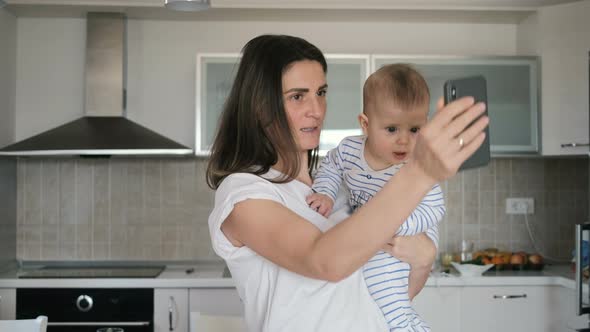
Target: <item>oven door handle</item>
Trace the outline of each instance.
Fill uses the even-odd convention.
[[[130,327],[137,326],[148,326],[152,323],[148,321],[140,321],[138,322],[48,322],[47,326],[126,326]]]

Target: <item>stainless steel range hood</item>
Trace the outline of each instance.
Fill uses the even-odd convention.
[[[76,120],[0,149],[0,156],[52,156],[75,155],[89,156],[106,155],[188,155],[193,153],[191,149],[125,118],[125,89],[124,85],[125,59],[125,32],[126,24],[124,15],[119,13],[88,13],[87,20],[85,107],[85,117]]]

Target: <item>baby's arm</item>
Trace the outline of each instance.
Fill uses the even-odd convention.
[[[402,236],[414,235],[419,233],[426,232],[433,227],[439,224],[444,216],[446,210],[445,209],[443,195],[440,185],[436,184],[424,198],[403,224],[399,228],[395,235]],[[436,244],[438,241],[437,237]]]
[[[344,139],[339,145],[339,146],[329,151],[325,158],[323,160],[317,172],[312,186],[313,194],[309,195],[306,199],[308,205],[319,213],[326,217],[331,213],[335,201],[343,178],[343,171],[341,153],[342,146],[346,139]]]
[[[411,301],[423,288],[430,274],[432,266],[411,266],[409,275],[408,284],[408,294]],[[438,249],[438,234],[439,232],[438,225],[434,225],[433,227],[428,229],[425,233],[428,238],[432,241],[435,248]]]
[[[402,225],[396,235],[414,235],[421,232],[425,233],[431,241],[437,251],[438,248],[439,231],[438,226],[445,213],[444,201],[440,185],[437,184],[425,197],[422,201]],[[422,290],[429,276],[432,266],[411,266],[408,281],[408,295],[411,300]]]

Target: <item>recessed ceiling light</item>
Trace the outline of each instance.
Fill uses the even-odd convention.
[[[165,0],[165,6],[171,10],[182,11],[201,11],[210,8],[209,0]]]

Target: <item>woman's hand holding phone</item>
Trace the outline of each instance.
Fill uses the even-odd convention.
[[[474,97],[463,97],[444,105],[444,98],[440,98],[437,104],[437,111],[430,121],[420,131],[417,137],[412,159],[412,163],[425,175],[430,178],[433,183],[439,183],[455,175],[461,166],[482,144],[486,138],[485,130],[489,122],[488,117],[484,115],[486,108],[485,103],[475,103]]]
[[[447,104],[457,99],[464,97],[472,97],[476,103],[484,103],[486,106],[486,116],[487,114],[487,84],[486,79],[482,76],[472,76],[470,77],[455,79],[446,81],[443,88],[444,104]],[[489,163],[491,158],[490,151],[490,143],[489,128],[485,128],[486,137],[484,141],[476,151],[460,166],[460,170],[465,169],[485,166]],[[464,144],[463,134],[461,133],[457,136],[460,140],[460,145]]]

